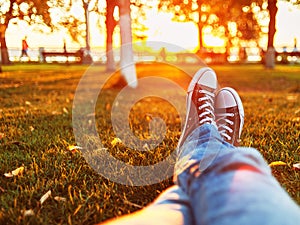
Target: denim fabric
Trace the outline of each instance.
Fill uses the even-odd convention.
[[[179,151],[178,159],[175,172],[175,181],[189,197],[192,211],[195,220],[195,224],[224,225],[245,225],[249,224],[276,225],[294,225],[300,223],[300,208],[288,195],[272,175],[269,167],[259,152],[252,148],[235,148],[222,140],[215,126],[211,125],[203,125],[195,130],[189,137]]]
[[[178,151],[178,157],[176,165],[174,179],[176,184],[162,193],[157,200],[144,209],[132,214],[110,222],[108,224],[124,225],[131,224],[148,225],[152,224],[159,225],[181,225],[186,224],[190,225],[194,224],[201,225],[296,225],[300,223],[300,208],[289,196],[272,175],[269,167],[259,152],[252,148],[236,148],[229,144],[223,141],[219,133],[214,125],[203,125],[192,132],[186,140],[183,146]]]

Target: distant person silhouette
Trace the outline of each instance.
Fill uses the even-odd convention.
[[[21,54],[20,59],[24,57],[28,57],[29,59],[28,50],[29,47],[27,42],[27,38],[26,35],[22,41],[22,50]]]
[[[294,45],[293,52],[298,52],[297,45],[297,38],[294,38]]]

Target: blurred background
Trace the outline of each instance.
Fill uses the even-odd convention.
[[[254,1],[220,0],[108,0],[50,0],[46,1],[32,0],[21,1],[17,0],[0,0],[0,27],[2,64],[19,61],[46,62],[56,61],[61,62],[78,60],[75,55],[52,54],[44,60],[42,52],[75,52],[82,51],[86,55],[90,55],[93,62],[107,63],[107,53],[111,44],[112,49],[117,48],[121,45],[120,25],[119,21],[122,9],[131,16],[131,30],[127,31],[132,35],[133,49],[136,61],[143,60],[147,54],[149,60],[166,60],[164,54],[173,55],[169,60],[194,61],[188,58],[190,53],[196,53],[208,63],[243,62],[262,62],[270,49],[274,48],[274,54],[270,54],[278,61],[284,63],[299,63],[298,48],[298,40],[300,40],[300,4],[299,0],[258,0]],[[167,46],[154,46],[148,45],[152,41],[164,42],[180,46],[186,50],[179,55]],[[21,57],[22,41],[25,37],[28,44],[28,57]],[[115,62],[121,58],[117,51],[114,55]]]

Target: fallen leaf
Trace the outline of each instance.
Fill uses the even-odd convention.
[[[15,176],[22,175],[24,171],[24,167],[22,166],[10,172],[4,174],[5,177],[10,178],[14,177]]]
[[[0,133],[0,139],[2,139],[6,136],[5,135],[4,133]]]
[[[77,151],[82,149],[82,147],[73,145],[69,145],[71,146],[68,146],[68,150],[72,152],[72,153],[79,152]]]
[[[271,162],[269,165],[270,167],[275,166],[280,166],[287,165],[287,163],[280,161],[273,161],[275,162]]]
[[[23,211],[23,215],[24,217],[29,216],[33,216],[35,214],[33,210],[31,209]]]
[[[112,142],[111,140],[111,143],[113,147],[118,144],[122,143],[121,139],[117,138],[114,138]]]
[[[293,168],[296,170],[300,170],[300,163],[295,163],[297,164],[293,164]]]
[[[29,105],[31,105],[31,102],[29,101],[25,101],[25,105],[31,106]]]
[[[15,176],[22,175],[24,171],[24,166],[22,166],[12,171],[12,174]]]
[[[33,126],[30,126],[29,129],[31,132],[35,129],[34,128]]]
[[[51,190],[50,190],[40,198],[40,204],[42,205],[51,195]]]
[[[8,178],[12,178],[13,176],[11,172],[7,173],[4,173],[4,176]]]
[[[64,107],[63,110],[64,113],[69,114],[69,113],[68,109]]]
[[[66,198],[57,196],[55,196],[54,199],[55,200],[58,202],[66,202]]]

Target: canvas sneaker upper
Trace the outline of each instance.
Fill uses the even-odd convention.
[[[229,143],[235,146],[239,145],[241,135],[244,122],[244,111],[243,107],[242,102],[238,94],[234,89],[226,87],[221,89],[217,94],[215,100],[215,109],[216,123],[219,131],[224,140]]]
[[[214,107],[215,92],[217,88],[217,78],[215,73],[211,68],[205,67],[197,71],[192,80],[188,88],[187,95],[187,109],[186,120],[184,126],[178,145],[178,147],[182,146],[187,137],[190,135],[193,130],[202,125],[207,123],[210,124],[215,124]]]

